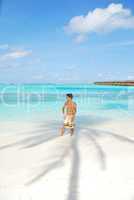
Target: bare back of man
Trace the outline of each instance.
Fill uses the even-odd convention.
[[[63,113],[65,117],[64,122],[64,124],[61,130],[61,136],[64,135],[65,128],[69,128],[71,132],[71,135],[73,135],[74,131],[74,122],[77,109],[77,107],[76,102],[75,104],[72,100],[73,97],[72,94],[67,94],[67,100],[64,105],[63,108]]]

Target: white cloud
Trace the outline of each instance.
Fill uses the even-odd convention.
[[[16,51],[14,51],[4,54],[2,58],[3,58],[3,60],[10,58],[11,59],[15,59],[25,57],[31,55],[32,51],[20,50]]]
[[[32,52],[30,51],[18,50],[20,51],[16,51],[10,52],[4,55],[5,58],[9,58],[13,59],[25,57],[31,55]]]
[[[75,37],[75,42],[77,43],[81,43],[86,41],[87,40],[87,36],[85,35],[79,35]]]
[[[97,8],[92,11],[88,11],[90,12],[86,15],[77,16],[73,17],[65,27],[65,30],[70,33],[76,34],[77,35],[76,40],[78,40],[78,42],[83,42],[85,37],[88,35],[86,34],[95,33],[106,33],[111,32],[118,29],[134,29],[134,17],[130,9],[124,8],[122,4],[118,4],[112,3],[106,8]]]
[[[128,78],[128,80],[134,80],[134,75],[130,75],[126,78]]]

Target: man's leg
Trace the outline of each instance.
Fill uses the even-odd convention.
[[[61,134],[59,135],[63,136],[64,134],[65,129],[64,126],[61,128]]]
[[[73,128],[69,131],[71,131],[71,137],[74,133],[74,128]]]

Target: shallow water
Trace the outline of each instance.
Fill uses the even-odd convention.
[[[62,117],[61,110],[63,104],[66,98],[65,95],[67,93],[74,93],[74,100],[78,106],[78,115],[96,115],[101,117],[112,118],[128,118],[134,116],[134,87],[110,86],[98,86],[90,84],[76,84],[72,85],[54,84],[37,84],[11,85],[0,84],[0,119],[6,120],[10,120],[25,119],[30,120],[35,119],[33,120],[50,119],[57,119]]]

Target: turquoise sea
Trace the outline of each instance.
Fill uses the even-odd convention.
[[[94,115],[102,117],[113,118],[124,118],[134,117],[134,87],[110,86],[98,86],[91,84],[30,84],[24,84],[18,85],[10,84],[0,84],[0,120],[16,120],[20,119],[20,120],[24,119],[28,120],[55,119],[62,117],[61,110],[63,104],[66,98],[66,93],[74,93],[74,100],[78,106],[78,115]]]

